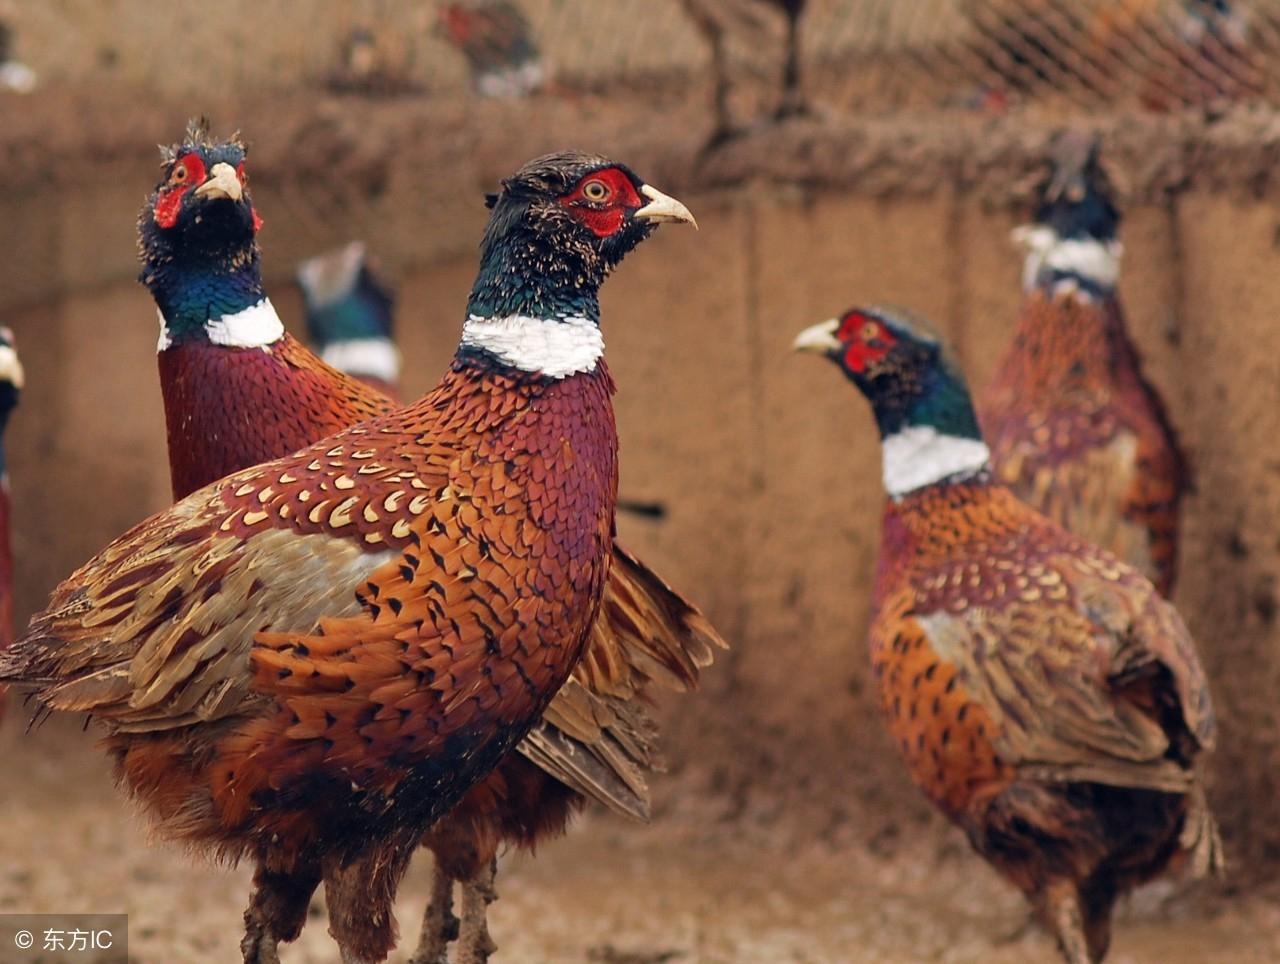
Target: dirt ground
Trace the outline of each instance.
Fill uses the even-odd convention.
[[[814,828],[795,823],[760,825],[750,818],[725,819],[729,800],[697,791],[700,776],[686,773],[658,787],[658,815],[651,826],[632,826],[602,814],[588,813],[566,839],[553,843],[535,857],[519,854],[504,858],[490,924],[500,949],[494,963],[709,964],[980,962],[987,964],[1050,964],[1058,959],[1047,939],[1036,933],[1008,940],[1023,919],[1019,898],[972,856],[959,836],[929,823],[915,839],[886,847],[884,841],[822,840]],[[129,914],[131,963],[180,964],[235,960],[250,873],[205,865],[164,844],[152,843],[111,783],[106,760],[92,749],[92,736],[63,720],[24,735],[21,712],[11,712],[0,733],[0,754],[10,775],[0,796],[0,912]],[[1177,895],[1139,893],[1120,914],[1111,964],[1259,964],[1280,959],[1280,904],[1260,898],[1226,901],[1218,894]],[[391,960],[404,960],[416,935],[428,885],[430,857],[424,854],[411,868],[397,904],[403,943]],[[284,964],[327,964],[335,959],[319,897],[303,937],[282,954]]]

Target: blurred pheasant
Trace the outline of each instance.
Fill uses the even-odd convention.
[[[1189,471],[1159,395],[1142,374],[1139,356],[1129,336],[1116,287],[1121,249],[1116,233],[1120,219],[1092,137],[1069,132],[1055,140],[1051,173],[1040,188],[1034,223],[1016,232],[1028,250],[1023,278],[1025,293],[1017,331],[980,403],[980,414],[997,478],[1028,503],[1079,536],[1110,551],[1148,576],[1163,595],[1170,595],[1176,575],[1180,502],[1188,490]]]
[[[32,93],[37,84],[37,76],[32,68],[15,59],[13,50],[14,42],[14,32],[7,19],[12,13],[12,7],[6,2],[0,2],[0,91],[5,91],[22,94]]]
[[[515,0],[459,0],[442,5],[439,14],[439,30],[450,44],[462,52],[468,63],[474,91],[481,96],[512,99],[528,96],[543,87],[547,80],[547,73],[533,34],[532,25]]]
[[[327,78],[328,87],[338,92],[356,94],[372,97],[386,97],[412,92],[420,87],[413,75],[413,50],[405,41],[406,33],[398,23],[395,27],[386,24],[356,23],[343,35],[337,55],[337,60]]]
[[[1137,571],[1038,514],[993,479],[965,382],[940,344],[922,325],[881,309],[855,309],[801,333],[795,347],[832,358],[870,401],[882,441],[886,505],[869,635],[873,670],[887,726],[914,779],[934,804],[965,831],[976,850],[1025,894],[1071,964],[1102,961],[1109,944],[1111,907],[1124,891],[1183,864],[1200,873],[1219,865],[1219,843],[1201,784],[1202,760],[1213,744],[1215,725],[1208,689],[1191,638],[1177,613]]]
[[[617,463],[610,376],[602,358],[597,289],[611,269],[661,221],[692,221],[687,209],[606,158],[565,152],[531,161],[505,182],[494,202],[457,355],[438,385],[416,403],[205,487],[126,533],[60,585],[26,633],[0,660],[0,679],[32,687],[44,709],[87,713],[104,725],[121,781],[149,812],[161,833],[226,860],[249,856],[258,865],[242,948],[246,962],[275,961],[277,942],[298,936],[312,890],[324,879],[332,933],[346,963],[382,961],[397,940],[392,904],[402,871],[425,833],[529,733],[579,661],[592,630],[609,570]],[[217,365],[217,344],[252,351],[271,365],[280,323],[252,277],[236,271],[220,241],[227,224],[254,220],[251,205],[212,203],[243,196],[242,151],[226,146],[178,152],[150,210],[160,227],[199,207],[180,234],[203,258],[173,256],[145,268],[162,309],[169,351]],[[233,396],[224,382],[214,402]]]
[[[391,397],[396,397],[401,364],[400,355],[394,341],[394,294],[371,269],[363,242],[352,242],[342,248],[306,260],[297,267],[296,278],[304,297],[308,338],[311,344],[326,363]]]
[[[800,22],[808,0],[682,0],[684,10],[710,51],[713,86],[713,130],[708,146],[714,146],[737,135],[739,131],[733,120],[729,102],[731,88],[727,47],[729,36],[736,33],[751,38],[753,43],[769,34],[771,24],[760,9],[767,6],[781,10],[786,26],[784,63],[781,78],[781,95],[773,117],[778,120],[807,113],[808,108],[802,87],[800,45]]]
[[[424,840],[437,857],[437,872],[417,962],[440,960],[457,927],[451,908],[453,881],[463,882],[463,949],[474,959],[488,945],[485,906],[493,897],[492,862],[503,843],[528,847],[559,833],[588,797],[632,818],[648,818],[647,774],[658,765],[651,724],[642,702],[650,685],[686,692],[696,684],[699,670],[710,663],[713,647],[724,645],[698,611],[616,544],[601,613],[594,624],[587,654],[533,733]],[[244,176],[244,147],[236,140],[216,143],[202,123],[195,123],[183,143],[168,150],[162,181],[138,220],[144,282],[153,289],[165,326],[159,354],[176,499],[238,469],[300,449],[321,437],[396,408],[391,398],[325,364],[297,343],[269,316],[260,347],[228,346],[220,335],[225,323],[206,312],[203,326],[172,330],[168,319],[186,287],[244,292],[242,304],[264,299],[255,224],[260,223],[244,180],[238,189],[224,171],[224,189],[208,188],[185,176],[172,188],[176,165],[197,154],[209,185],[220,157]],[[391,300],[382,287],[369,281],[363,245],[355,244],[304,264],[297,274],[309,302],[309,329],[330,348],[343,343],[338,331],[358,335],[328,357],[339,367],[395,377],[388,364],[399,360],[390,344],[363,348],[364,333],[391,333]],[[176,190],[183,195],[177,217],[165,228],[155,216]],[[195,245],[194,225],[212,225],[213,238]]]
[[[8,469],[4,437],[11,414],[17,406],[24,381],[24,372],[16,352],[14,335],[9,328],[0,326],[0,652],[8,647],[13,638],[12,595],[12,581],[13,567],[10,531],[11,523],[11,510]],[[0,687],[0,715],[4,712],[5,690]]]

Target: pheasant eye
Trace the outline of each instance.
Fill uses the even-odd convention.
[[[868,342],[873,340],[879,336],[879,326],[874,322],[867,321],[863,326],[861,333],[862,340]]]
[[[171,183],[183,183],[188,179],[190,171],[185,164],[180,163],[173,171],[170,177]]]
[[[590,201],[601,202],[605,200],[609,197],[610,191],[608,187],[603,181],[597,180],[591,180],[586,183],[583,188],[583,196]]]

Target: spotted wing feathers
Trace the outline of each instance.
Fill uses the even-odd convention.
[[[14,648],[0,667],[0,675],[37,685],[40,701],[52,709],[90,713],[118,732],[140,732],[175,728],[241,713],[252,698],[247,667],[255,633],[265,629],[307,631],[323,616],[353,615],[360,607],[352,589],[383,561],[384,553],[366,553],[356,543],[326,535],[297,536],[288,530],[266,529],[250,538],[222,532],[221,524],[235,513],[226,488],[212,487],[131,529],[59,586],[46,609],[35,617],[22,645]]]
[[[1001,756],[1027,775],[1060,782],[1083,781],[1183,793],[1196,781],[1191,759],[1198,750],[1213,747],[1214,721],[1206,683],[1188,633],[1177,613],[1135,572],[1102,552],[1078,551],[1044,559],[1024,598],[996,608],[975,608],[960,612],[938,611],[916,617],[936,651],[959,669],[961,680],[997,723],[996,745]]]

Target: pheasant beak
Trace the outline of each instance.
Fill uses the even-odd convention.
[[[16,389],[21,390],[24,385],[24,371],[13,344],[13,335],[9,329],[0,327],[0,383],[7,382],[12,384]]]
[[[242,198],[243,188],[234,168],[223,161],[213,165],[209,178],[194,191],[195,196],[213,199],[223,198],[238,202]]]
[[[654,222],[682,222],[692,224],[696,231],[698,225],[693,215],[683,203],[646,184],[640,187],[640,193],[650,201],[635,212],[633,217]]]
[[[839,319],[833,318],[807,328],[800,332],[793,342],[792,347],[793,351],[825,354],[840,350],[841,345],[835,334],[839,327]]]

